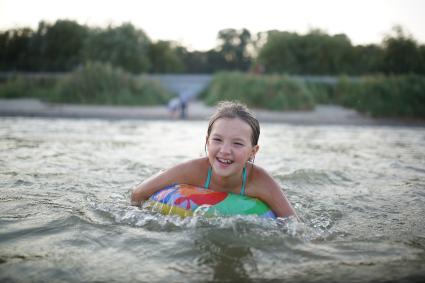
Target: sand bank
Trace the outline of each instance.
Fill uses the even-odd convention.
[[[115,119],[168,120],[177,119],[171,116],[166,106],[135,107],[129,106],[80,105],[70,104],[57,104],[45,103],[35,99],[0,99],[0,116],[44,117],[61,118],[82,118]],[[383,119],[372,118],[357,112],[353,110],[334,105],[318,105],[313,111],[291,111],[281,112],[253,109],[260,122],[274,122],[301,125],[379,125],[402,126],[425,126],[425,120]],[[200,101],[194,101],[189,104],[187,111],[187,120],[206,120],[214,112],[214,108],[207,106]]]

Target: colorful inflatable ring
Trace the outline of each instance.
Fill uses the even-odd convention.
[[[219,192],[195,186],[184,184],[173,184],[162,189],[151,196],[146,203],[146,206],[165,215],[178,215],[184,217],[196,215],[211,216],[255,215],[267,218],[277,218],[272,210],[263,202],[257,199],[246,196],[223,192]]]

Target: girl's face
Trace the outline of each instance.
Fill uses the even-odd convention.
[[[240,174],[242,170],[249,158],[253,158],[258,150],[258,145],[253,146],[251,142],[252,128],[245,122],[238,118],[220,118],[214,122],[210,135],[207,141],[208,149],[208,157],[215,174],[219,176],[226,177],[235,174]]]

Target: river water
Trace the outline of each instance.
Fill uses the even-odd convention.
[[[269,220],[252,217],[214,218],[165,216],[129,204],[130,189],[147,177],[178,162],[203,155],[207,121],[126,121],[19,118],[0,118],[0,282],[289,282],[417,282],[425,279],[425,128],[338,126],[297,126],[263,123],[259,153],[254,161],[268,170],[282,186],[303,222],[298,224],[290,219]]]

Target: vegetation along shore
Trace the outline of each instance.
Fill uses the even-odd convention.
[[[138,106],[165,105],[173,97],[182,93],[174,93],[157,81],[147,78],[145,74],[177,74],[188,73],[213,75],[212,79],[198,97],[210,106],[223,99],[238,99],[253,108],[276,111],[309,111],[322,104],[332,104],[350,108],[371,117],[411,119],[425,119],[425,46],[404,32],[403,27],[396,27],[384,37],[381,44],[374,44],[354,46],[345,34],[330,35],[320,30],[312,30],[305,35],[275,30],[252,34],[246,29],[227,29],[217,32],[218,45],[208,51],[191,51],[176,43],[162,40],[154,42],[141,30],[129,23],[114,27],[100,28],[89,27],[70,20],[59,20],[52,24],[41,21],[37,30],[18,28],[0,32],[0,71],[5,75],[0,78],[0,98],[35,98],[47,103],[103,105],[127,105]],[[19,75],[23,72],[47,72],[47,76],[36,76],[32,79]],[[330,76],[333,80],[304,80],[301,76]]]

